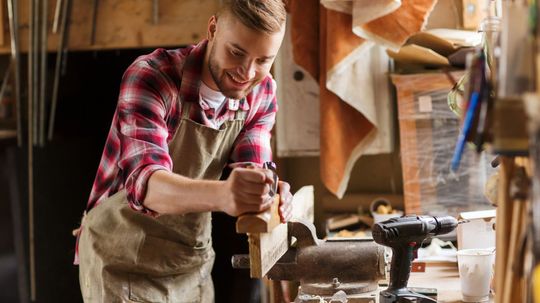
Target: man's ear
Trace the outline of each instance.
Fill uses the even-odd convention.
[[[217,28],[217,18],[215,15],[210,18],[208,23],[207,38],[210,41],[212,41],[215,36],[215,35]]]

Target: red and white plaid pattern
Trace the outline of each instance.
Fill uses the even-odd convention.
[[[168,151],[168,143],[176,132],[182,112],[182,102],[196,102],[201,106],[191,106],[190,119],[210,127],[212,118],[219,124],[234,117],[237,108],[224,107],[223,112],[217,113],[199,98],[199,90],[202,65],[207,44],[206,40],[196,45],[174,50],[157,49],[150,54],[139,57],[125,72],[122,81],[116,110],[87,206],[87,211],[125,187],[130,205],[133,209],[149,214],[153,213],[143,206],[148,178],[154,171],[163,169],[171,171],[172,163]],[[230,160],[230,164],[250,162],[261,165],[272,158],[270,144],[270,133],[275,121],[277,108],[275,83],[270,74],[247,95],[246,99],[240,102],[238,109],[248,111],[244,127],[236,141]]]

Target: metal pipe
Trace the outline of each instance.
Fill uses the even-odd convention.
[[[64,0],[62,3],[62,21],[60,27],[60,37],[57,50],[57,55],[55,65],[55,70],[53,86],[52,98],[52,102],[49,120],[48,136],[48,140],[51,141],[53,137],[54,129],[55,117],[57,104],[59,84],[60,73],[61,69],[61,64],[63,60],[64,50],[67,44],[68,33],[67,26],[68,21],[69,17],[69,13],[71,4],[70,0]]]
[[[34,0],[29,0],[29,23],[28,42],[29,40],[28,47],[28,76],[27,74],[28,79],[27,83],[28,97],[28,112],[32,111],[32,115],[29,117],[28,126],[33,128],[31,121],[33,121],[33,84],[33,69],[34,65],[33,62],[34,58],[32,54],[34,45],[33,42],[34,18],[33,19],[34,11]],[[28,132],[28,134],[33,136],[31,132]],[[33,141],[32,137],[29,139]]]
[[[8,9],[8,13],[10,36],[11,61],[14,66],[13,73],[14,71],[14,82],[16,114],[17,137],[18,147],[22,147],[22,114],[20,94],[20,56],[18,38],[18,6],[17,1],[12,0],[8,0],[7,3]]]
[[[13,68],[13,63],[14,63],[11,59],[10,61],[7,68],[6,68],[0,89],[0,100],[2,100],[4,96],[7,85],[8,82],[10,81],[12,68]]]
[[[39,98],[40,104],[39,127],[39,145],[43,147],[45,143],[45,118],[46,90],[47,80],[46,82],[47,62],[47,49],[48,39],[47,35],[48,5],[48,0],[42,0],[41,29],[41,57],[40,78],[39,82],[40,86],[40,94]]]
[[[55,35],[58,31],[58,27],[61,11],[62,4],[62,0],[57,0],[56,2],[54,18],[53,23],[52,31]]]
[[[29,0],[30,9],[29,20],[30,25],[29,32],[28,74],[28,106],[27,110],[28,114],[28,136],[27,140],[28,156],[28,198],[29,234],[29,256],[30,278],[30,295],[31,301],[35,301],[36,295],[35,266],[34,218],[34,191],[33,168],[33,149],[34,125],[33,86],[33,78],[34,58],[33,54],[34,48],[33,40],[34,36],[34,17],[35,11],[34,0]]]
[[[32,40],[33,48],[32,54],[33,58],[33,65],[32,80],[33,90],[32,102],[34,107],[33,116],[33,139],[34,145],[38,145],[39,129],[38,117],[39,115],[39,27],[40,7],[39,0],[34,0],[34,8],[32,16],[33,16],[33,36]]]
[[[91,35],[91,45],[95,45],[96,38],[97,16],[98,12],[99,0],[93,0],[92,20]]]

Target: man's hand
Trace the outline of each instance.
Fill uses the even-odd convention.
[[[291,219],[292,213],[292,200],[293,196],[290,192],[290,185],[286,182],[282,181],[278,181],[278,183],[280,198],[279,212],[281,221],[283,223],[285,223]]]
[[[225,193],[220,209],[224,212],[232,216],[238,216],[245,213],[256,213],[261,212],[267,209],[271,206],[273,199],[269,194],[270,188],[274,182],[273,179],[273,173],[271,170],[258,168],[234,168],[224,185]]]

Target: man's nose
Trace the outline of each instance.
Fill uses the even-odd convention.
[[[256,73],[256,66],[253,60],[246,60],[242,66],[240,68],[240,72],[241,76],[245,79],[242,80],[250,80],[254,78]]]

